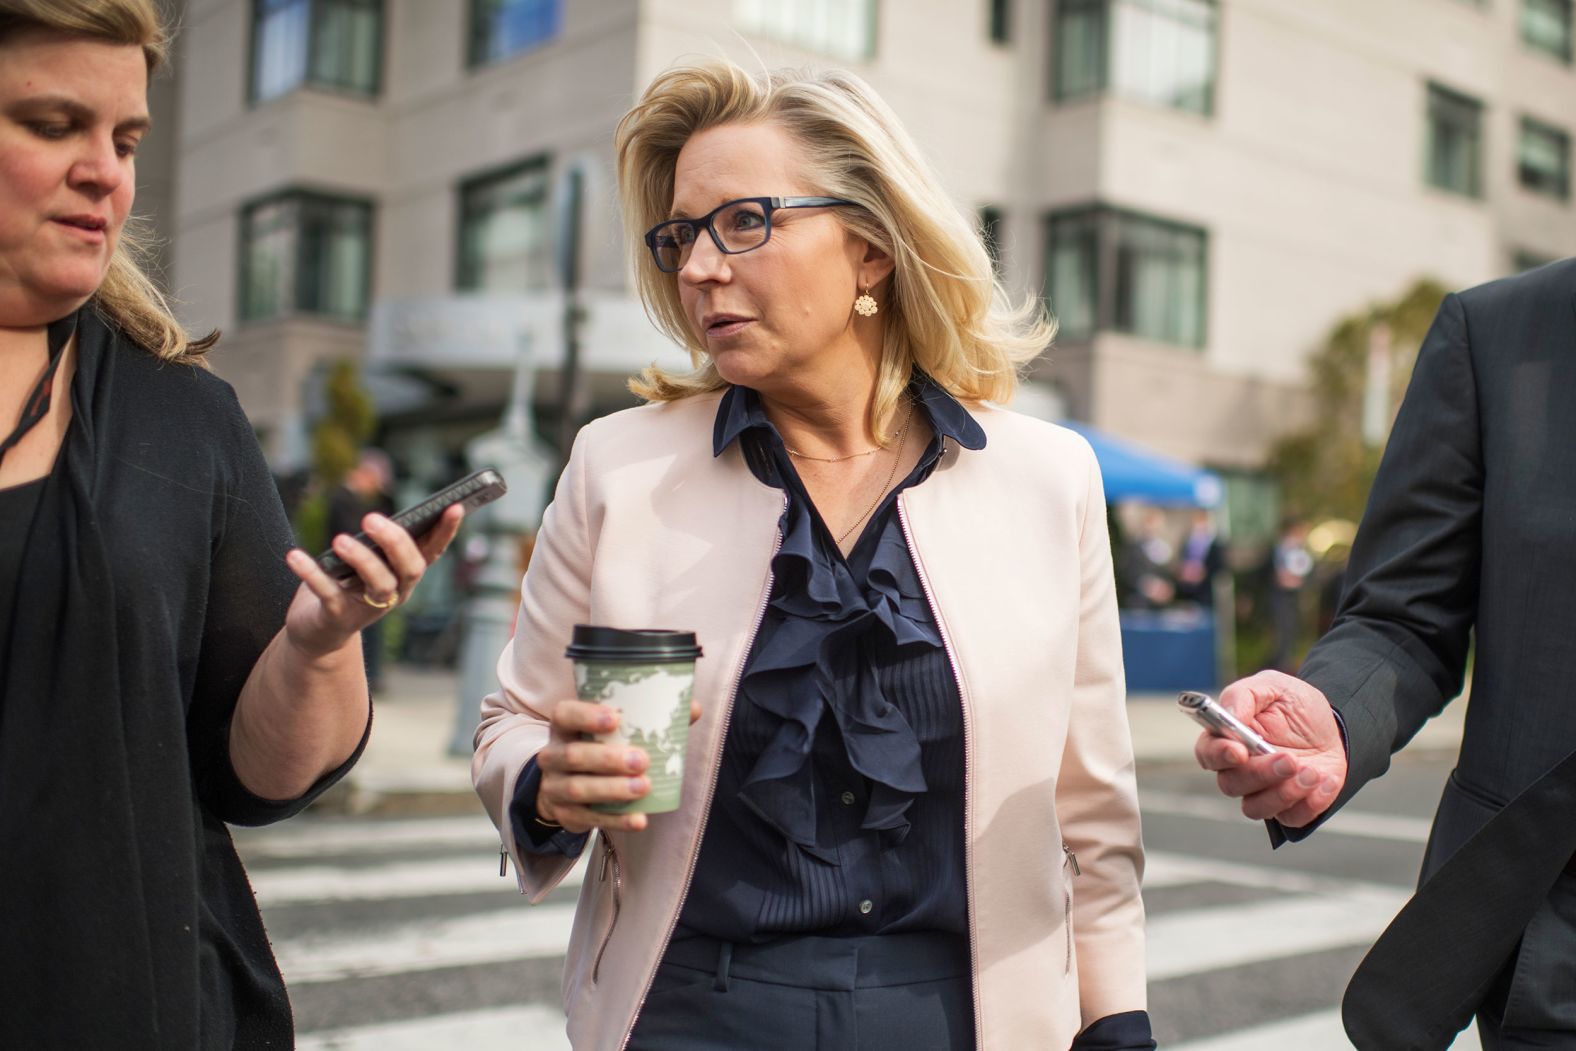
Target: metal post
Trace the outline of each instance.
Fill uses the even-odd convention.
[[[493,466],[504,476],[510,489],[501,500],[479,511],[472,523],[484,537],[485,553],[463,611],[459,690],[449,752],[460,757],[471,754],[482,698],[497,688],[496,664],[512,632],[521,579],[517,556],[520,540],[537,529],[546,500],[546,487],[553,461],[550,453],[533,437],[534,358],[529,339],[522,335],[510,398],[500,429],[477,437],[467,447],[467,457],[472,466]]]
[[[504,475],[510,489],[503,499],[481,510],[475,523],[485,537],[485,554],[463,613],[459,692],[450,752],[458,756],[470,755],[482,698],[497,688],[496,664],[512,632],[520,585],[517,555],[521,539],[537,530],[548,495],[548,484],[563,467],[584,410],[579,364],[579,327],[584,318],[579,301],[581,219],[585,172],[580,161],[570,163],[560,184],[558,216],[558,269],[564,297],[563,348],[559,397],[559,449],[555,457],[535,438],[533,403],[535,363],[529,339],[522,337],[514,372],[511,395],[499,429],[474,439],[467,447],[467,458],[474,467],[492,466]]]
[[[563,326],[564,350],[560,373],[558,440],[560,470],[565,465],[584,412],[581,372],[579,332],[584,316],[579,300],[581,232],[585,175],[580,163],[572,162],[564,172],[559,198],[557,259],[564,304]]]

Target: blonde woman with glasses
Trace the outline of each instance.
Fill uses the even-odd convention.
[[[1011,308],[996,283],[977,229],[946,195],[891,111],[858,79],[843,72],[752,74],[715,62],[661,74],[619,125],[619,183],[643,299],[656,324],[691,351],[693,371],[649,370],[631,386],[650,403],[583,429],[538,539],[518,622],[476,739],[475,780],[533,901],[544,899],[584,851],[592,854],[568,950],[563,993],[575,1048],[681,1049],[1150,1048],[1139,884],[1142,852],[1101,479],[1089,446],[1068,431],[1005,411],[1019,370],[1048,344],[1052,330],[1033,304]],[[590,805],[638,798],[650,789],[646,753],[585,740],[617,719],[607,706],[578,701],[563,647],[576,624],[694,629],[702,646],[680,809],[662,814],[609,814]]]

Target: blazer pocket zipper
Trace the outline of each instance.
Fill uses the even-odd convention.
[[[1072,898],[1071,887],[1073,878],[1081,875],[1081,870],[1075,853],[1064,841],[1061,845],[1064,853],[1063,870],[1071,868],[1071,877],[1064,878],[1064,924],[1065,946],[1064,975],[1070,973],[1073,947],[1072,940]]]
[[[599,979],[600,964],[607,949],[618,920],[621,907],[621,890],[622,882],[620,862],[616,851],[604,832],[599,837],[603,852],[598,880],[605,883],[611,868],[613,905],[611,919],[594,961],[592,980],[595,984]]]

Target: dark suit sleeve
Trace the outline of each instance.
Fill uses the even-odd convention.
[[[1349,771],[1344,789],[1329,812],[1344,804],[1363,784],[1387,771],[1390,756],[1461,691],[1478,595],[1484,470],[1480,442],[1478,387],[1466,313],[1458,296],[1447,296],[1422,345],[1414,373],[1381,462],[1347,570],[1347,583],[1333,628],[1315,645],[1299,674],[1323,692],[1342,717],[1349,743]]]

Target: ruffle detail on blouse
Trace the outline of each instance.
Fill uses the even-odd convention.
[[[837,725],[850,766],[870,781],[870,798],[860,827],[881,833],[883,847],[901,843],[910,827],[906,814],[915,796],[928,790],[920,766],[920,744],[905,716],[885,698],[874,669],[858,659],[858,640],[870,631],[884,632],[898,645],[942,646],[899,529],[886,529],[879,538],[862,590],[828,544],[817,544],[812,514],[803,501],[792,501],[781,522],[783,544],[771,564],[777,581],[767,614],[777,620],[740,684],[740,699],[774,715],[781,723],[745,778],[739,796],[748,807],[802,851],[829,864],[837,864],[835,852],[819,847],[816,824],[817,802],[811,757],[818,727],[828,711]],[[850,692],[833,688],[857,664],[857,688]]]

